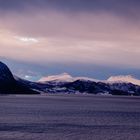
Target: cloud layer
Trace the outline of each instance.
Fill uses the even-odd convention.
[[[35,63],[41,63],[42,65],[47,63],[78,64],[87,64],[92,65],[96,64],[107,66],[124,67],[135,68],[140,69],[140,61],[138,61],[140,58],[140,29],[140,19],[139,15],[140,9],[140,2],[136,0],[105,0],[93,0],[95,1],[87,0],[70,0],[72,1],[62,0],[16,0],[10,1],[12,0],[0,0],[0,55],[7,58],[28,62]]]

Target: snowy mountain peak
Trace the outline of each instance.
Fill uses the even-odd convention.
[[[77,80],[84,81],[93,81],[98,82],[99,80],[94,79],[86,77],[73,77],[67,73],[61,73],[63,74],[49,76],[45,77],[42,77],[38,82],[44,83],[49,82],[54,82],[52,81],[57,82],[73,82]]]
[[[109,82],[114,83],[120,82],[119,83],[121,82],[130,83],[137,85],[140,85],[140,80],[137,79],[130,75],[124,75],[126,76],[120,75],[118,76],[112,76],[106,80]]]
[[[67,73],[61,73],[63,74],[49,76],[45,77],[43,77],[37,82],[44,82],[53,81],[57,81],[64,82],[62,81],[71,82],[73,81],[73,77]]]

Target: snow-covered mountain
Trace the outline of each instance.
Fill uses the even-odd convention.
[[[37,82],[42,83],[54,82],[57,83],[62,82],[60,83],[64,82],[62,83],[69,82],[73,82],[78,80],[85,81],[99,82],[112,84],[113,83],[131,83],[137,85],[139,85],[140,87],[140,80],[137,79],[130,75],[126,75],[112,76],[110,77],[106,80],[99,80],[91,78],[85,77],[74,77],[67,73],[63,73],[58,75],[53,75],[45,77],[43,77]]]
[[[108,79],[103,81],[101,80],[97,80],[92,78],[84,77],[73,77],[70,75],[66,73],[63,73],[63,74],[45,77],[41,78],[38,83],[40,85],[38,86],[43,92],[50,93],[85,93],[98,94],[103,93],[103,94],[122,95],[139,95],[140,93],[140,91],[139,80],[136,79],[131,76],[119,76],[111,77]]]
[[[131,83],[137,85],[139,85],[140,87],[140,80],[137,79],[130,75],[126,75],[126,76],[121,75],[119,76],[112,76],[106,80],[108,81],[106,82],[113,83]]]
[[[67,73],[61,73],[63,74],[49,76],[45,77],[43,77],[37,82],[43,83],[55,81],[58,82],[73,82],[74,80],[74,78],[70,75]]]
[[[62,82],[73,82],[77,80],[80,80],[83,81],[81,80],[86,81],[94,81],[98,82],[99,80],[91,78],[85,77],[72,77],[70,74],[66,73],[61,73],[63,74],[48,76],[46,77],[42,77],[38,82],[42,83],[53,82],[57,82],[55,83]]]

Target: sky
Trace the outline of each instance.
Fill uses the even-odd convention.
[[[105,79],[113,75],[132,75],[140,79],[140,13],[140,0],[0,0],[0,60],[7,64],[15,75],[30,80],[37,80],[41,77],[44,76],[66,72],[74,76],[85,76],[100,79]]]

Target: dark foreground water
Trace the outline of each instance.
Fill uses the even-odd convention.
[[[110,97],[98,96],[87,96],[77,95],[79,96],[71,95],[72,96],[65,95],[57,96],[53,96],[47,95],[49,96],[0,96],[0,140],[140,140],[140,98],[136,97],[116,97],[108,96]]]

